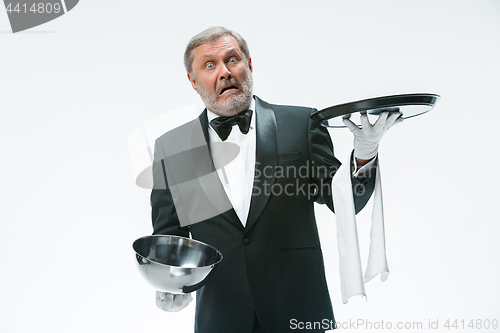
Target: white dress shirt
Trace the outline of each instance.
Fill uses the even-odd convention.
[[[255,172],[256,138],[255,121],[256,117],[254,100],[252,99],[251,104],[249,109],[253,111],[249,131],[246,135],[242,134],[238,126],[234,126],[225,142],[236,144],[240,147],[240,151],[236,158],[222,168],[217,168],[217,172],[226,193],[233,207],[243,226],[245,227],[249,211]],[[223,142],[213,128],[209,125],[209,136],[210,142]],[[217,154],[221,152],[212,150],[212,155],[215,165],[221,165],[216,161],[222,158]],[[208,122],[219,116],[207,109]]]

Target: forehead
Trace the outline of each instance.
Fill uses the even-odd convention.
[[[238,43],[235,38],[229,35],[226,35],[214,41],[209,42],[201,45],[195,48],[193,52],[194,56],[194,60],[202,60],[206,58],[215,57],[219,55],[224,55],[231,52],[236,52],[243,55]]]

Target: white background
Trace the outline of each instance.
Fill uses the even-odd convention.
[[[380,156],[385,205],[387,253],[391,275],[383,284],[378,277],[367,284],[368,301],[354,298],[344,306],[341,301],[334,217],[321,206],[317,213],[334,311],[340,324],[361,319],[375,323],[422,322],[424,330],[437,319],[442,330],[446,319],[459,320],[500,319],[498,190],[500,157],[498,147],[500,71],[500,1],[473,0],[467,1],[420,0],[406,1],[235,1],[85,0],[61,18],[22,33],[12,34],[6,12],[0,9],[0,145],[1,149],[0,270],[0,332],[193,332],[194,303],[180,313],[164,313],[154,306],[154,290],[142,280],[133,263],[132,241],[151,232],[149,191],[135,186],[128,150],[128,134],[147,120],[174,109],[200,102],[187,80],[182,61],[184,48],[191,36],[212,25],[221,25],[240,32],[249,44],[254,67],[255,93],[270,103],[322,107],[389,94],[424,92],[436,93],[443,96],[433,111],[392,128],[381,143]],[[346,129],[331,131],[338,157],[344,160],[352,147],[352,136]],[[370,208],[358,218],[363,259],[366,264]]]

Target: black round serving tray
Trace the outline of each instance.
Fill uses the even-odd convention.
[[[350,118],[355,124],[360,125],[359,115],[365,113],[375,116],[380,114],[380,112],[385,110],[392,111],[399,111],[405,119],[420,115],[432,110],[436,102],[440,99],[440,95],[425,93],[417,93],[413,94],[407,94],[386,96],[361,100],[329,107],[315,112],[310,117],[326,127],[337,128],[347,127],[342,123],[342,118]]]

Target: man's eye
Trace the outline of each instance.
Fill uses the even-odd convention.
[[[206,65],[207,70],[208,69],[212,69],[214,66],[214,64],[210,63]]]
[[[236,58],[232,58],[228,61],[231,63],[235,63],[237,61]]]

